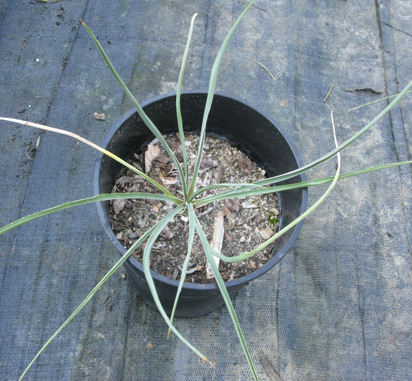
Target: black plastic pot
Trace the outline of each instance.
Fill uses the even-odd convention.
[[[244,102],[222,94],[216,94],[213,103],[209,118],[207,130],[210,135],[225,139],[245,153],[271,176],[290,171],[301,165],[296,149],[276,123]],[[138,148],[152,140],[153,136],[144,124],[135,110],[131,110],[114,126],[101,146],[124,159],[129,158]],[[224,304],[216,284],[199,284],[185,283],[179,301],[176,316],[191,317],[209,313]],[[275,266],[286,254],[296,239],[301,229],[301,223],[280,237],[269,261],[262,267],[248,275],[226,283],[228,291],[232,296],[240,289]],[[142,105],[145,111],[162,133],[166,134],[177,131],[175,104],[175,95],[158,97]],[[197,92],[183,93],[181,101],[182,113],[185,130],[200,130],[206,94]],[[281,226],[285,226],[307,209],[307,189],[301,189],[278,193],[281,210]],[[94,187],[95,194],[109,193],[121,168],[120,164],[106,156],[100,155],[95,166]],[[146,283],[142,263],[132,256],[125,264],[130,280],[144,300],[150,305],[155,308],[149,289]],[[178,285],[178,281],[167,278],[152,271],[152,275],[160,298],[167,313],[171,312]],[[126,251],[111,229],[108,202],[97,204],[98,213],[105,230],[116,248],[123,255]],[[303,175],[287,181],[294,182],[305,180]]]

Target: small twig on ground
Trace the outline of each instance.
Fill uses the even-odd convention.
[[[344,89],[345,92],[370,92],[374,94],[382,94],[382,91],[376,90],[372,88],[356,88],[354,89]]]
[[[390,96],[378,99],[374,101],[366,103],[367,104],[360,105],[356,107],[349,109],[348,112],[353,111],[366,106],[389,99],[393,98],[399,95],[400,94],[395,94]],[[351,90],[345,90],[348,91],[353,91]],[[411,92],[412,91],[408,91],[407,93]]]
[[[260,7],[254,4],[252,5],[255,9],[256,8],[265,12],[267,11],[267,9]]]
[[[325,97],[323,101],[323,103],[325,103],[332,91],[335,85],[336,84],[332,84],[332,85]]]
[[[218,363],[216,361],[213,365],[214,371],[212,381],[216,381],[217,373],[217,367]]]
[[[412,37],[412,34],[406,31],[396,27],[386,22],[381,19],[379,19],[380,22],[388,26],[393,29],[403,33],[407,35]]]
[[[26,149],[25,154],[28,160],[33,161],[33,160],[29,155],[29,153],[28,155],[30,148],[31,150],[32,144],[30,143],[28,147]]]
[[[103,301],[102,304],[105,304],[108,300],[110,296],[111,295],[107,295]]]
[[[274,76],[269,70],[266,66],[256,60],[252,60],[260,66],[271,76],[273,80],[276,80]]]
[[[200,213],[198,215],[199,218],[211,212],[212,210],[213,212],[214,206],[211,207]]]

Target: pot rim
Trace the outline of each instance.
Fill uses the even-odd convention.
[[[230,281],[225,282],[226,287],[229,288],[246,284],[262,275],[279,263],[290,249],[296,240],[302,228],[303,220],[295,226],[292,234],[287,242],[276,255],[272,257],[260,268],[248,274]],[[226,98],[236,101],[256,111],[269,121],[280,133],[284,138],[288,144],[300,168],[303,165],[299,154],[294,144],[287,134],[274,119],[246,101],[238,97],[221,92],[215,92],[215,96]],[[121,255],[125,255],[126,249],[116,237],[110,225],[110,222],[105,213],[101,202],[97,202],[96,207],[101,222],[108,236]],[[106,136],[101,146],[106,147],[120,126],[129,118],[136,113],[136,109],[134,108],[127,112],[120,118],[115,123]],[[99,152],[95,166],[93,182],[94,195],[100,195],[99,180],[101,163],[103,158],[103,153]],[[204,284],[184,282],[183,288],[189,290],[198,290],[207,291],[218,290],[217,283]],[[152,270],[151,274],[154,280],[164,283],[173,287],[178,287],[179,281],[168,278]],[[176,92],[170,92],[165,94],[154,97],[141,103],[142,108],[163,99],[175,97]],[[307,209],[308,197],[308,192],[307,188],[302,188],[302,199],[300,213],[301,214]],[[131,255],[127,261],[132,266],[143,272],[143,266],[140,261]],[[190,90],[188,91],[182,91],[180,95],[188,95],[192,94],[207,95],[206,91]],[[306,173],[300,174],[302,181],[306,181]]]

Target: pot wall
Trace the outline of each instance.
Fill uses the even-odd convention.
[[[290,171],[301,165],[299,157],[292,143],[273,121],[243,102],[228,96],[215,94],[207,126],[207,133],[226,140],[245,153],[271,176]],[[102,147],[125,159],[129,158],[139,147],[153,140],[153,136],[135,110],[131,110],[112,129],[103,143]],[[185,283],[179,301],[176,316],[186,317],[202,315],[217,309],[224,303],[216,284],[197,284]],[[226,283],[229,293],[232,297],[238,290],[252,280],[266,272],[280,261],[291,247],[298,235],[302,224],[298,225],[279,238],[271,258],[263,267],[248,275]],[[178,131],[175,107],[175,95],[161,97],[142,105],[147,114],[162,133],[166,134]],[[192,92],[182,94],[181,103],[183,123],[186,131],[200,130],[206,94]],[[307,209],[307,193],[306,189],[278,193],[281,210],[281,227],[285,226]],[[108,157],[101,154],[96,163],[94,183],[95,194],[110,193],[116,178],[122,166]],[[142,264],[132,256],[125,264],[130,280],[144,300],[151,306],[155,307],[144,276]],[[159,296],[167,313],[171,312],[178,284],[179,282],[152,272]],[[110,226],[109,202],[97,204],[99,216],[108,235],[119,252],[123,255],[126,250],[117,239]],[[287,181],[292,182],[302,181],[306,178],[302,175]]]

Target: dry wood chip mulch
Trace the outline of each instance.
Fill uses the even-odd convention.
[[[280,212],[276,195],[272,194],[217,202],[205,206],[196,210],[208,240],[218,247],[224,255],[231,256],[254,249],[258,245],[269,238],[277,231]],[[196,189],[212,184],[221,183],[248,183],[264,178],[265,172],[240,151],[223,140],[207,137]],[[164,202],[132,199],[134,200],[114,200],[111,205],[111,221],[113,230],[122,244],[128,248],[137,240],[139,236],[172,210],[173,205]],[[188,218],[184,215],[178,215],[164,230],[154,246],[151,256],[151,268],[164,276],[174,279],[180,279],[181,269],[187,252],[188,230]],[[177,172],[160,144],[153,141],[139,153],[135,153],[129,162],[142,171],[147,173],[174,194],[181,198],[181,187]],[[239,263],[230,263],[220,262],[219,269],[224,280],[232,280],[247,274],[264,265],[270,256],[274,244],[272,244],[250,259]],[[207,283],[214,282],[214,279],[208,279],[206,274],[207,262],[201,246],[200,239],[196,238],[186,279],[187,282]],[[113,188],[113,192],[159,192],[153,186],[130,170],[125,169],[120,174]],[[189,161],[189,168],[193,169],[196,158],[199,138],[194,132],[186,135],[186,145]],[[183,162],[179,138],[173,134],[167,138],[167,142],[178,158],[179,162]],[[136,250],[134,255],[141,260],[144,246]]]

